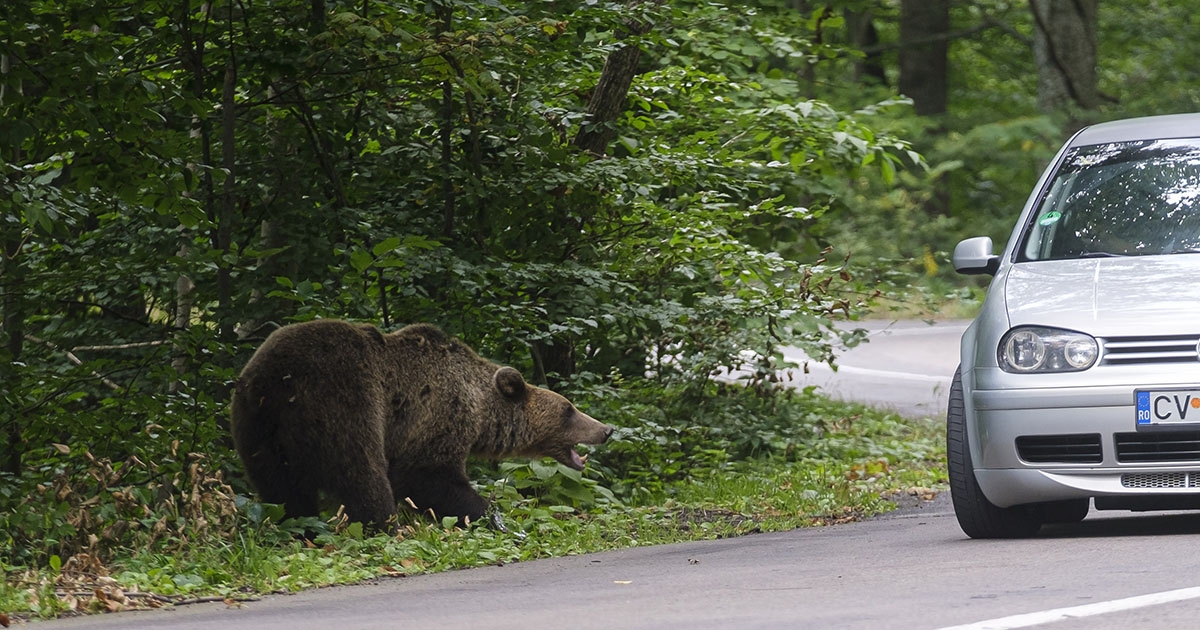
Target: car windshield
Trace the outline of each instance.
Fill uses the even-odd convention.
[[[1115,143],[1081,147],[1069,151],[1025,229],[1018,252],[1018,261],[1029,261],[1096,257],[1200,253],[1200,139],[1173,139]]]

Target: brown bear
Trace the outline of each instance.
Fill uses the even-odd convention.
[[[577,444],[601,444],[612,434],[612,428],[577,410],[564,396],[526,383],[517,369],[495,365],[432,325],[415,324],[386,335],[373,326],[334,320],[318,320],[281,327],[270,335],[239,374],[232,403],[232,429],[235,446],[253,484],[264,502],[284,504],[287,516],[317,515],[319,491],[343,505],[348,518],[378,530],[396,514],[398,504],[411,502],[422,514],[430,510],[437,517],[458,516],[461,524],[483,518],[488,504],[472,487],[465,470],[468,455],[492,458],[548,456],[579,471],[586,463],[574,448]]]

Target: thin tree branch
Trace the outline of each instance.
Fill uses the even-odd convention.
[[[153,347],[167,344],[170,342],[163,340],[156,341],[134,342],[125,344],[103,345],[90,345],[76,346],[71,349],[72,352],[105,351]]]
[[[70,362],[79,367],[83,367],[83,363],[73,352],[63,350],[52,342],[37,337],[30,334],[25,334],[24,338],[29,341],[39,344],[53,351],[62,353]],[[91,374],[99,380],[106,386],[115,391],[122,391],[123,388],[118,384],[95,371],[91,369]]]

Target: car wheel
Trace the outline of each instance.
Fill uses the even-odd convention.
[[[1089,511],[1090,499],[1085,498],[1041,503],[1036,505],[1039,518],[1044,523],[1051,523],[1062,524],[1077,523],[1084,520]]]
[[[955,372],[950,390],[947,418],[947,447],[948,471],[953,507],[961,529],[972,538],[1015,538],[1031,536],[1037,533],[1042,523],[1039,513],[1031,506],[998,507],[990,502],[982,492],[976,480],[967,438],[964,399],[960,368]]]

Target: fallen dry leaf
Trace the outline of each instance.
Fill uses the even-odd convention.
[[[917,487],[916,486],[908,488],[907,493],[912,496],[914,496],[924,501],[933,501],[937,495],[937,491],[933,489],[924,487]]]

